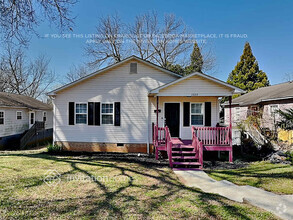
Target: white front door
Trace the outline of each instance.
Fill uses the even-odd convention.
[[[30,128],[34,125],[35,121],[35,112],[34,111],[30,111],[29,114],[29,128]]]

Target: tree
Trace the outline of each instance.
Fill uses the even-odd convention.
[[[112,16],[102,17],[100,18],[99,23],[96,29],[96,33],[92,39],[92,43],[87,46],[86,49],[87,54],[93,58],[93,61],[89,63],[92,66],[99,66],[106,62],[115,63],[119,62],[126,56],[125,45],[123,41],[124,27],[126,26],[122,22],[119,16],[116,14]]]
[[[237,64],[234,69],[229,75],[227,82],[232,85],[236,86],[244,90],[249,92],[252,91],[261,87],[269,86],[269,81],[267,76],[266,73],[259,69],[258,63],[252,52],[252,50],[249,43],[247,42],[246,41],[244,48],[243,53],[240,58],[240,60]]]
[[[67,82],[72,82],[77,80],[87,75],[88,73],[88,69],[85,65],[81,65],[77,66],[73,65],[70,69],[68,73],[66,74],[66,78]]]
[[[5,79],[5,83],[0,83],[0,91],[26,95],[34,98],[38,98],[45,94],[50,85],[54,82],[55,76],[53,72],[49,70],[49,64],[50,60],[43,55],[41,55],[32,61],[28,61],[22,49],[23,48],[16,48],[9,46],[6,49],[6,53],[1,57],[0,70],[1,74],[1,79]]]
[[[185,75],[186,71],[186,68],[182,66],[179,64],[173,64],[169,63],[167,67],[167,69],[180,75]]]
[[[167,67],[167,69],[182,75],[187,75],[196,72],[201,72],[208,71],[214,68],[215,64],[215,60],[213,55],[211,51],[210,50],[206,50],[206,48],[205,44],[201,44],[201,46],[198,45],[196,41],[195,41],[192,52],[191,52],[190,56],[190,60],[187,65],[173,64],[169,63]],[[203,55],[202,51],[203,52],[205,53]]]
[[[144,59],[154,62],[166,69],[169,63],[175,63],[179,59],[181,55],[188,51],[191,47],[190,41],[191,37],[188,29],[181,19],[177,19],[175,15],[171,14],[165,14],[163,20],[160,22],[156,13],[147,13],[136,17],[134,24],[126,25],[122,22],[118,15],[101,18],[97,27],[97,33],[92,39],[93,43],[86,47],[87,54],[93,58],[92,65],[100,65],[106,62],[111,63],[115,63],[120,61],[131,53],[136,55]]]
[[[72,30],[73,20],[70,9],[76,2],[76,0],[38,0],[32,1],[26,0],[22,1],[18,0],[0,0],[0,28],[3,39],[6,42],[10,42],[14,39],[23,44],[25,44],[28,42],[30,34],[35,33],[35,28],[39,25],[41,21],[46,20],[54,24],[61,30],[67,29]]]
[[[293,130],[293,108],[289,108],[291,109],[285,109],[284,111],[280,110],[277,110],[276,113],[279,114],[281,120],[276,124],[281,128],[285,130]]]
[[[194,45],[193,50],[190,56],[190,64],[186,69],[186,74],[189,74],[195,72],[202,72],[204,61],[203,62],[203,57],[201,53],[201,51],[196,41],[195,41]]]

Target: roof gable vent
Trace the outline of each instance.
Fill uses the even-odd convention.
[[[133,74],[137,74],[137,63],[130,63],[130,73]]]

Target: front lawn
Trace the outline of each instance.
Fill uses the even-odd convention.
[[[64,156],[51,156],[40,152],[29,151],[25,152],[0,153],[0,219],[29,219],[33,218],[68,219],[106,219],[110,218],[141,219],[193,219],[197,218],[210,219],[277,219],[274,215],[248,204],[233,202],[217,195],[204,193],[197,189],[189,188],[181,184],[174,173],[168,168],[157,163],[145,162],[132,162],[120,157],[114,160],[104,155]]]
[[[217,180],[227,180],[239,185],[248,185],[262,188],[269,191],[281,194],[293,194],[293,166],[281,164],[273,164],[269,162],[261,161],[263,162],[256,162],[252,163],[247,167],[238,169],[220,170],[207,170],[206,172],[213,178]]]

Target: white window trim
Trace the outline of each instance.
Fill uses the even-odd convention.
[[[273,113],[272,110],[272,106],[277,106],[277,109],[279,109],[279,104],[273,104],[269,105],[269,112],[271,117],[275,116],[273,115],[277,116],[278,114],[277,113]]]
[[[3,112],[3,124],[0,124],[0,126],[3,125],[5,125],[5,112],[6,111],[2,110],[0,112]]]
[[[16,111],[16,115],[16,120],[22,120],[23,118],[23,116],[22,111]],[[20,113],[21,113],[21,119],[18,119],[17,117],[18,115],[17,114]]]
[[[75,116],[74,119],[74,124],[77,125],[87,125],[88,123],[88,103],[86,102],[75,102],[75,106],[73,107],[75,107],[74,112],[75,113],[74,116]],[[76,109],[77,104],[86,104],[86,109],[87,107],[86,113],[76,113],[76,111],[77,107]],[[76,116],[77,114],[84,115],[86,115],[86,123],[77,123],[76,120]]]
[[[43,120],[44,122],[47,122],[47,111],[43,111]],[[44,117],[46,117],[46,121],[44,121]],[[45,113],[46,113],[46,116],[45,116]]]
[[[190,124],[191,126],[204,127],[205,125],[205,103],[203,102],[191,102],[190,105]],[[192,122],[192,115],[203,115],[203,124],[201,125],[193,125]],[[194,104],[202,104],[202,114],[196,113],[192,113],[191,110],[191,105]]]
[[[235,117],[234,118],[236,122],[239,122],[240,120],[240,107],[236,107],[235,110]]]
[[[101,102],[100,109],[100,122],[101,122],[100,124],[104,126],[114,125],[114,114],[115,108],[114,110],[115,105],[114,107],[114,102]],[[111,113],[102,113],[102,105],[105,104],[112,104],[113,106],[113,112]],[[112,119],[113,123],[111,124],[103,124],[102,117],[104,115],[112,115]]]

